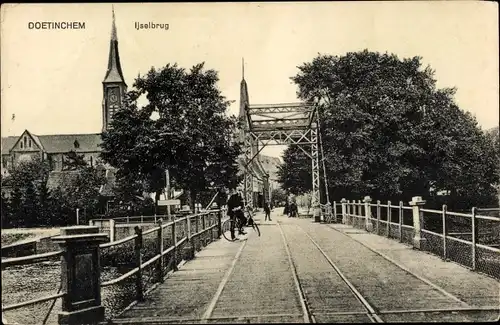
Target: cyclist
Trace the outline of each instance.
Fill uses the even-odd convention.
[[[244,215],[244,210],[245,206],[241,194],[235,189],[233,189],[227,203],[228,214],[230,218],[235,221],[237,217],[240,221],[240,226],[238,230],[239,235],[247,234],[243,231],[243,227],[247,222],[246,218]],[[234,221],[230,230],[231,235],[231,239],[235,240],[234,227],[235,223]]]

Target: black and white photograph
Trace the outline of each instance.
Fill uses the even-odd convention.
[[[500,158],[499,5],[495,1],[376,1],[100,3],[4,3],[0,8],[1,142],[1,278],[2,325],[69,325],[182,324],[500,322]]]

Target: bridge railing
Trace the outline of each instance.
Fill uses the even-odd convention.
[[[456,262],[473,270],[481,272],[500,279],[500,218],[495,216],[487,216],[492,213],[498,213],[500,209],[484,209],[472,208],[471,213],[448,212],[445,204],[441,210],[426,209],[422,206],[426,203],[420,197],[416,197],[410,202],[410,206],[406,206],[401,202],[397,205],[393,205],[389,200],[386,205],[377,200],[374,204],[368,196],[363,200],[354,201],[342,200],[342,222],[378,235],[396,239],[403,243],[411,245],[415,248],[433,253],[448,261]]]
[[[146,292],[163,281],[168,272],[177,270],[177,266],[181,261],[193,258],[196,251],[221,236],[221,226],[226,217],[225,210],[211,210],[206,212],[175,219],[176,220],[166,222],[159,218],[154,227],[146,230],[141,229],[141,225],[136,226],[133,235],[111,242],[106,240],[107,234],[100,234],[98,226],[70,227],[61,229],[61,235],[53,238],[61,245],[61,251],[16,258],[2,259],[2,270],[23,265],[60,260],[56,267],[61,273],[56,278],[61,285],[57,294],[47,294],[33,299],[2,305],[2,314],[24,307],[51,301],[52,305],[45,318],[44,324],[48,317],[57,315],[59,320],[51,319],[51,323],[58,322],[62,324],[82,318],[81,324],[86,323],[90,314],[93,320],[114,317],[133,301],[143,300]],[[40,323],[40,311],[30,310],[36,315],[32,317],[21,316],[23,324]],[[11,314],[12,318],[19,322],[19,314]],[[54,308],[55,300],[62,298],[61,303]],[[50,278],[54,280],[54,273]]]
[[[327,223],[338,223],[342,215],[341,210],[341,203],[335,201],[332,203],[320,204],[321,212],[322,217],[323,215],[323,220]]]

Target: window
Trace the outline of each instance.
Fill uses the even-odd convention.
[[[28,141],[28,144],[29,148],[32,148],[32,142],[30,138]]]
[[[79,143],[76,139],[74,142],[74,146],[75,148],[79,148]]]
[[[23,140],[24,140],[24,146],[26,149],[27,145],[27,137],[25,136]]]
[[[89,161],[90,159],[90,166],[93,167],[93,158],[91,155]]]
[[[23,149],[23,143],[21,140],[20,144],[20,148]]]

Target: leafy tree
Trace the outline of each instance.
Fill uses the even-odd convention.
[[[8,224],[15,226],[30,226],[43,224],[44,213],[42,208],[40,193],[46,193],[46,184],[49,172],[49,167],[47,163],[36,157],[30,160],[22,161],[13,168],[5,179],[2,185],[11,189],[11,195],[8,219]]]
[[[63,163],[62,170],[78,170],[87,166],[87,162],[84,159],[84,155],[82,154],[78,154],[74,151],[72,150],[63,155]]]
[[[105,180],[95,167],[84,167],[78,171],[67,175],[68,179],[50,194],[53,204],[60,204],[59,212],[62,217],[57,221],[67,224],[73,224],[76,217],[76,208],[80,209],[80,213],[82,216],[87,215],[92,215],[100,203],[100,198],[99,189],[105,182]]]
[[[300,147],[293,145],[286,149],[283,157],[284,161],[283,164],[279,165],[277,175],[283,189],[296,195],[302,194],[312,190],[311,160],[303,151]],[[308,152],[310,151],[310,146],[303,146],[303,149]]]
[[[103,135],[103,151],[101,155],[104,160],[119,170],[120,175],[132,182],[138,180],[144,183],[147,191],[156,193],[155,205],[165,186],[164,171],[169,168],[172,185],[190,191],[192,208],[200,193],[212,187],[227,185],[235,181],[237,168],[236,159],[240,151],[239,146],[230,143],[236,122],[234,118],[228,118],[225,114],[229,104],[217,88],[218,76],[214,70],[204,70],[204,63],[193,66],[189,71],[170,64],[156,71],[153,67],[144,77],[137,78],[134,84],[135,89],[127,94],[124,108],[115,113],[111,130]],[[141,108],[137,107],[137,99],[144,94],[150,103]],[[150,117],[154,111],[159,115],[155,121]]]
[[[333,199],[338,200],[343,197],[360,197],[367,195],[383,200],[407,200],[416,195],[421,195],[432,201],[439,190],[451,190],[452,194],[447,203],[451,205],[464,201],[469,205],[484,204],[492,199],[493,189],[491,185],[497,181],[492,151],[472,116],[460,110],[453,99],[455,89],[437,89],[432,68],[421,68],[421,57],[400,60],[396,55],[365,51],[347,54],[343,56],[320,55],[299,67],[299,73],[291,79],[299,86],[298,95],[301,99],[318,105],[328,181]],[[284,167],[282,174],[282,181],[291,180],[297,169]],[[293,153],[287,150],[285,160],[290,167]],[[311,162],[303,160],[304,168],[309,168]]]
[[[279,203],[284,202],[288,199],[287,198],[285,191],[281,188],[276,188],[272,190],[271,196],[273,204],[273,206],[277,206]]]

